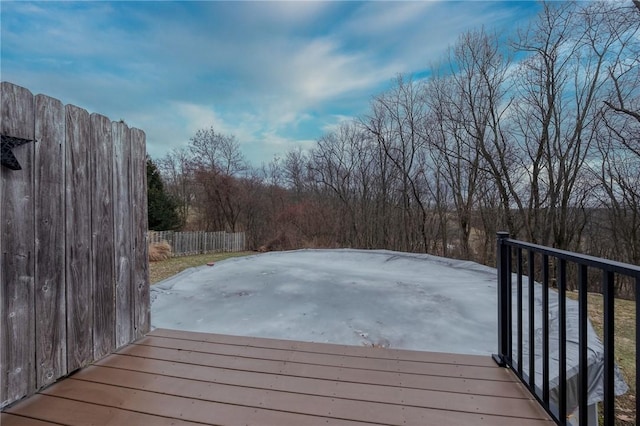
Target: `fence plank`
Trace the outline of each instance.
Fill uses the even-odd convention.
[[[35,270],[36,386],[40,388],[52,383],[58,378],[66,374],[65,271],[64,267],[65,249],[64,188],[64,164],[65,119],[64,106],[60,101],[44,95],[36,95],[35,100],[35,136],[38,142],[35,146],[35,239],[36,243]]]
[[[93,326],[94,346],[94,358],[98,359],[110,353],[115,347],[115,338],[114,327],[115,321],[114,298],[114,236],[112,176],[113,149],[112,140],[111,123],[107,117],[93,113],[91,117],[92,180],[92,246],[94,297],[94,322]]]
[[[112,122],[113,155],[114,157],[113,182],[114,195],[113,200],[115,258],[114,256],[116,286],[115,295],[115,310],[116,320],[115,335],[116,347],[122,347],[131,341],[133,337],[133,301],[131,261],[132,235],[130,184],[131,141],[129,127],[123,122]]]
[[[92,291],[93,285],[91,261],[91,187],[90,126],[90,117],[87,111],[72,105],[66,105],[66,199],[65,203],[66,213],[66,252],[67,320],[67,368],[70,372],[89,364],[93,359],[93,341],[92,334],[93,324]]]
[[[223,231],[217,232],[193,231],[178,232],[170,231],[148,231],[149,243],[156,243],[165,240],[171,245],[173,257],[202,254],[212,252],[232,252],[245,251],[245,232],[227,233]]]
[[[0,266],[0,339],[3,343],[0,347],[0,406],[29,394],[35,390],[35,358],[34,311],[32,303],[34,295],[34,252],[35,248],[34,235],[33,169],[34,143],[28,143],[12,150],[23,170],[14,171],[0,166],[1,186],[0,230],[2,243]],[[34,140],[34,98],[29,90],[4,82],[0,86],[0,97],[2,116],[0,123],[0,134]]]
[[[131,168],[132,172],[131,189],[133,203],[132,214],[134,238],[133,242],[134,266],[133,281],[134,297],[134,315],[135,337],[141,337],[150,330],[150,297],[148,267],[147,216],[147,195],[145,133],[138,129],[131,129]]]

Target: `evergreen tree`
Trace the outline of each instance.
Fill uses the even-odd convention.
[[[154,162],[148,156],[147,161],[147,183],[148,205],[148,229],[160,231],[165,230],[174,230],[180,228],[182,224],[178,211],[178,204],[175,199],[165,192],[161,176]]]

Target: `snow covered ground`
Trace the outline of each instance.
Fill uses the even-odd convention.
[[[225,260],[212,267],[205,266],[190,269],[152,287],[152,327],[227,334],[358,345],[376,345],[430,351],[489,355],[497,351],[496,270],[473,263],[422,255],[378,250],[374,251],[342,249],[338,250],[302,250],[286,252],[274,252]]]

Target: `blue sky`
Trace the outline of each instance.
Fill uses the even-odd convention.
[[[343,119],[367,113],[371,97],[385,90],[399,73],[423,77],[440,60],[462,31],[479,27],[509,33],[517,23],[525,23],[537,12],[538,4],[528,1],[302,2],[1,2],[0,6],[1,38],[1,79],[53,97],[143,129],[147,135],[147,152],[154,158],[162,157],[173,148],[185,146],[198,129],[213,127],[220,132],[235,135],[245,156],[256,166],[301,145],[304,150]]]

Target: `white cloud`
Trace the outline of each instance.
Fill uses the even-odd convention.
[[[397,73],[421,71],[442,54],[462,29],[503,20],[513,11],[502,12],[498,2],[410,2],[156,2],[23,3],[15,2],[3,3],[2,48],[2,78],[24,86],[37,93],[44,93],[117,120],[121,118],[146,132],[152,156],[162,156],[173,147],[186,144],[198,129],[214,126],[219,132],[235,134],[248,156],[271,156],[297,146],[309,147],[322,132],[331,129],[345,117],[363,114],[371,97],[387,86]]]
[[[332,7],[331,2],[311,1],[276,1],[272,2],[265,2],[253,16],[258,22],[266,20],[282,25],[294,26],[299,27],[304,25],[308,25],[322,16]],[[247,11],[256,10],[256,3],[250,5]]]
[[[215,109],[208,105],[201,105],[184,102],[177,102],[167,105],[159,105],[154,109],[152,114],[139,115],[133,114],[131,118],[142,125],[139,126],[146,130],[148,151],[153,158],[162,157],[174,147],[179,146],[187,146],[190,138],[199,130],[212,127],[218,132],[235,136],[248,160],[254,164],[270,160],[276,154],[283,155],[291,149],[301,146],[306,149],[310,148],[316,141],[308,139],[300,139],[282,136],[279,128],[265,124],[270,122],[263,117],[248,113],[233,115],[227,119],[223,118]]]
[[[427,12],[437,5],[435,1],[412,1],[410,2],[394,2],[392,6],[386,2],[371,2],[363,4],[358,13],[354,18],[345,24],[344,29],[353,35],[368,36],[378,35],[387,36],[391,33],[395,33],[404,34],[403,29],[410,25],[414,25],[421,22],[424,23]]]
[[[329,133],[337,130],[342,123],[351,122],[355,120],[355,117],[344,115],[337,114],[327,117],[325,124],[321,127],[324,133]]]
[[[393,71],[386,66],[373,66],[371,58],[361,54],[348,54],[342,52],[338,43],[331,39],[318,39],[312,41],[295,53],[291,62],[292,67],[291,73],[296,91],[310,101],[322,100],[340,96],[353,91],[363,90],[374,86],[387,78]]]
[[[220,133],[227,133],[224,123],[218,116],[212,107],[184,102],[173,102],[170,106],[170,110],[173,111],[184,125],[185,130],[192,129],[194,133],[198,130],[213,127]]]
[[[305,139],[287,138],[273,132],[268,131],[261,134],[259,141],[261,145],[259,146],[255,146],[255,154],[254,156],[266,162],[275,156],[283,157],[286,153],[295,149],[302,148],[306,153],[315,146],[315,140],[309,139]]]

